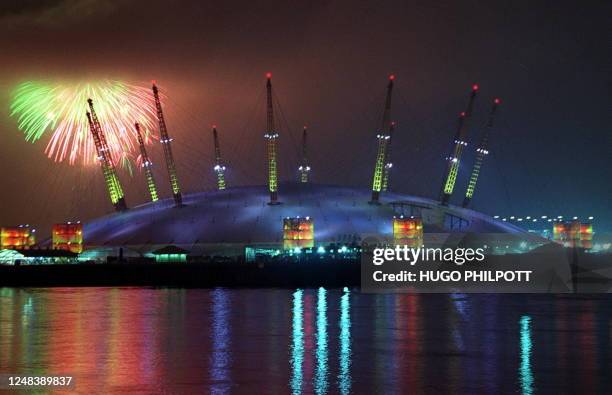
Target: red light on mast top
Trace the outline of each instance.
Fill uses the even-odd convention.
[[[157,81],[156,83],[156,80],[151,80],[151,83],[154,85],[156,85]]]
[[[479,89],[479,88],[478,84],[474,84],[472,87],[473,91],[478,91]]]
[[[465,112],[461,112],[460,115],[460,117],[465,117],[466,115],[466,113]]]
[[[494,102],[496,105],[501,103],[501,99],[497,98],[496,99],[495,97]]]
[[[395,76],[396,75],[393,74],[389,75],[389,80],[393,81],[394,79],[395,81]]]
[[[215,125],[214,123],[212,126],[213,129],[216,129],[217,127],[216,123]]]
[[[272,75],[272,74],[271,72],[267,72],[266,74],[266,78],[269,79],[271,79]]]

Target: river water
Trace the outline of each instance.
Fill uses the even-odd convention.
[[[69,374],[75,377],[76,393],[211,394],[296,394],[513,393],[611,393],[612,296],[432,294],[362,294],[356,289],[164,289],[142,288],[1,288],[0,293],[0,373],[37,374]]]

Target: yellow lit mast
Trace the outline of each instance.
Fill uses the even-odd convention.
[[[152,171],[152,163],[148,156],[142,135],[140,129],[139,123],[135,123],[135,129],[137,133],[137,137],[140,149],[142,162],[142,166],[144,169],[148,189],[151,197],[151,201],[154,202],[158,201],[158,194],[157,189]]]
[[[300,173],[300,183],[308,183],[309,179],[309,173],[311,169],[309,165],[307,153],[307,126],[303,126],[302,145],[302,163],[298,169]]]
[[[116,171],[106,138],[94,109],[92,99],[88,99],[89,111],[86,113],[96,149],[98,158],[100,160],[105,180],[107,186],[111,201],[116,211],[123,211],[127,210],[127,206],[125,200],[123,191],[119,180]]]
[[[380,193],[383,188],[383,182],[384,170],[387,158],[386,150],[390,139],[391,121],[390,122],[391,102],[393,85],[395,77],[394,75],[390,75],[387,90],[382,126],[377,135],[378,143],[378,148],[374,171],[372,190],[371,204],[379,204],[379,199]]]
[[[226,189],[226,186],[224,174],[226,168],[222,160],[220,147],[218,135],[216,125],[213,125],[212,128],[214,144],[215,163],[213,168],[217,176],[217,186],[218,190],[222,190]]]
[[[171,148],[172,139],[169,137],[164,117],[157,87],[154,80],[152,83],[152,88],[156,107],[160,133],[160,143],[162,143],[164,154],[173,196],[175,203],[175,207],[182,207],[182,196],[177,177],[175,164]]]
[[[272,94],[271,73],[266,74],[267,81],[266,85],[267,95],[267,128],[264,136],[267,141],[268,173],[268,184],[270,195],[270,200],[268,204],[273,205],[279,204],[278,199],[278,180],[277,157],[277,147],[276,142],[279,136],[278,132],[274,129],[274,120]]]
[[[464,208],[468,206],[473,196],[478,178],[485,156],[489,154],[488,145],[489,134],[493,127],[494,117],[498,106],[502,101],[498,98],[493,99],[493,106],[491,110],[486,128],[478,147],[476,150],[476,157],[470,178],[463,203],[462,205]]]
[[[457,177],[462,153],[463,149],[467,144],[468,126],[467,128],[468,121],[472,113],[473,105],[475,99],[479,88],[477,84],[473,84],[470,96],[466,111],[460,114],[457,131],[455,135],[453,148],[450,154],[446,159],[448,164],[443,186],[440,196],[440,200],[443,205],[447,205],[452,195]]]

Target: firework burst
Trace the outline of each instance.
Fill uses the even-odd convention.
[[[124,165],[134,158],[138,145],[136,134],[133,126],[135,122],[139,122],[145,131],[153,130],[156,118],[156,110],[149,88],[129,84],[119,81],[106,80],[97,82],[81,83],[56,83],[41,81],[30,81],[19,84],[13,92],[10,108],[10,114],[17,119],[18,128],[23,132],[26,141],[35,142],[46,135],[50,135],[45,151],[48,157],[57,162],[67,161],[73,165],[79,163],[87,165],[96,163],[96,152],[86,116],[88,98],[92,99],[115,163]],[[146,133],[146,143],[150,143],[150,133]]]

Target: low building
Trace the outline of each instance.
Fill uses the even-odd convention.
[[[157,250],[152,252],[155,257],[156,262],[186,262],[189,251],[183,249],[176,246],[170,245]]]

